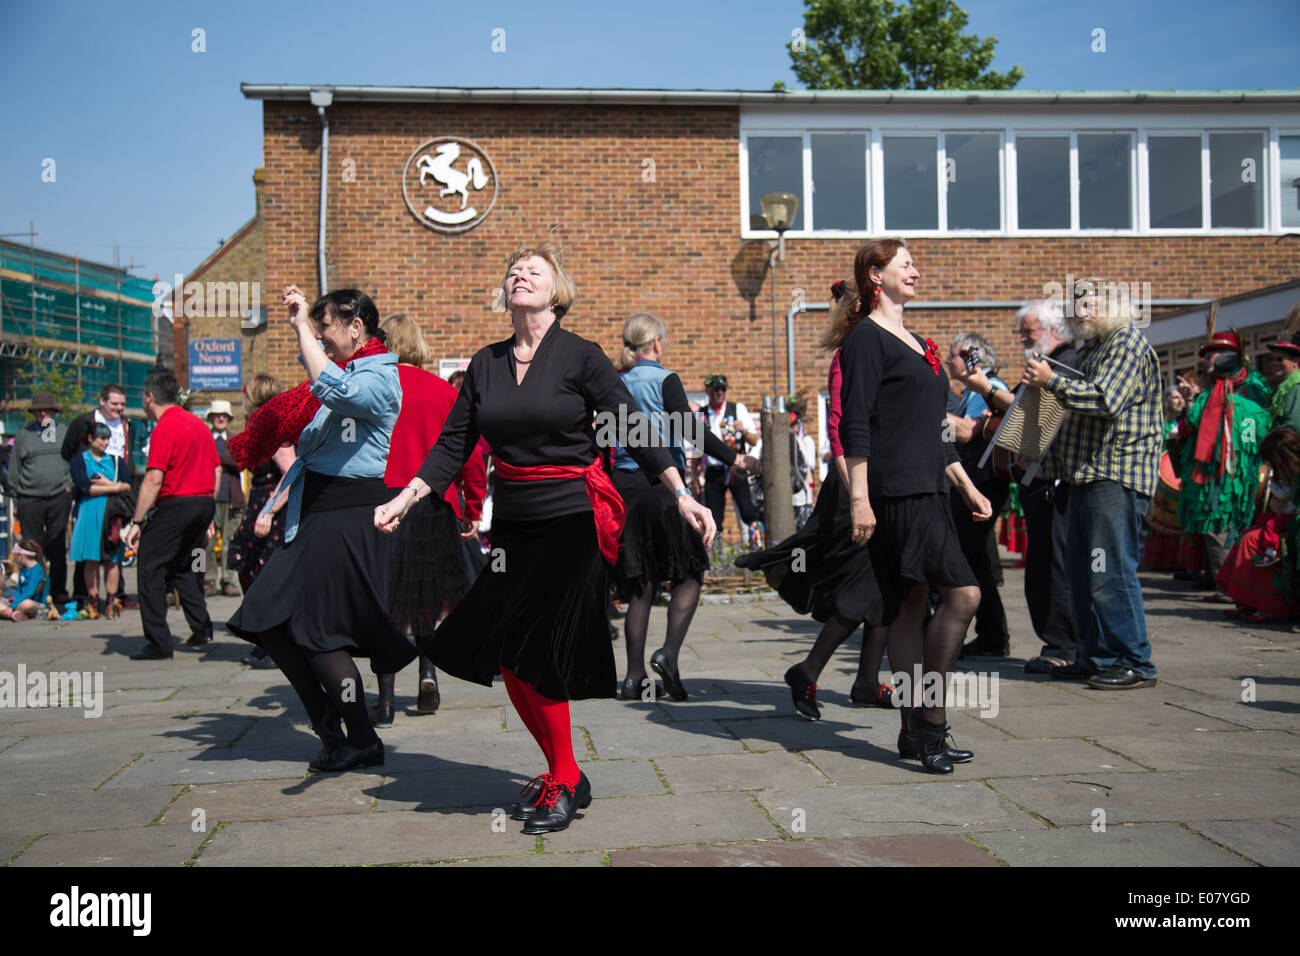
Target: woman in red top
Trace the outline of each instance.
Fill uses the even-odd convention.
[[[389,568],[388,610],[394,624],[402,632],[410,631],[417,643],[432,635],[437,623],[468,591],[478,571],[471,571],[461,539],[476,536],[486,484],[483,457],[476,449],[443,499],[426,498],[413,508],[394,535]],[[391,490],[403,488],[414,476],[437,438],[458,394],[453,386],[423,368],[432,355],[416,322],[401,313],[385,320],[381,325],[388,349],[397,355],[403,404],[392,433],[384,481]],[[418,713],[435,713],[441,701],[433,662],[421,653]],[[391,727],[394,716],[395,674],[378,674],[378,700],[374,716],[376,727]],[[461,535],[460,487],[464,488],[466,534]]]
[[[375,510],[375,526],[391,532],[403,521],[417,498],[443,494],[483,434],[492,446],[497,477],[492,560],[469,593],[421,649],[452,675],[488,686],[499,671],[515,708],[547,759],[548,771],[534,779],[535,802],[515,808],[529,835],[561,831],[591,799],[590,785],[573,758],[568,700],[614,696],[617,675],[605,616],[608,563],[615,560],[625,508],[603,466],[604,450],[598,443],[592,413],[622,414],[634,432],[647,435],[653,430],[599,346],[560,327],[560,319],[574,302],[575,290],[550,242],[512,254],[503,286],[515,334],[480,350],[471,361],[461,391],[438,440],[416,477],[396,498]],[[675,492],[678,511],[709,544],[715,531],[711,513],[689,496],[666,448],[627,446],[636,463]]]

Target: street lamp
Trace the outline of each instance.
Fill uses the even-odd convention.
[[[778,245],[771,260],[772,274],[772,373],[773,395],[778,394],[777,374],[777,315],[776,308],[777,262],[784,260],[784,233],[793,225],[799,202],[798,197],[790,193],[778,192],[763,196],[761,202],[764,218],[769,228],[778,233]]]

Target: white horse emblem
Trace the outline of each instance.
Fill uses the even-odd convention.
[[[495,170],[489,158],[477,145],[467,140],[444,136],[426,142],[410,155],[403,177],[403,193],[409,209],[426,225],[437,230],[457,232],[472,228],[485,218],[495,202],[497,187]],[[418,186],[424,186],[429,179],[443,187],[438,194],[438,199],[460,195],[459,209],[444,209],[429,202],[421,211],[413,200],[412,193],[418,198]],[[480,192],[490,185],[491,200],[484,211],[471,204],[471,191]],[[463,167],[458,169],[456,165],[462,158],[462,151],[468,155]],[[418,185],[408,174],[419,172]]]

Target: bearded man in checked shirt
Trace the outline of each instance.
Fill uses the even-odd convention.
[[[1147,635],[1142,594],[1137,572],[1140,528],[1158,481],[1162,412],[1159,361],[1152,347],[1132,324],[1136,314],[1122,284],[1091,282],[1076,291],[1078,325],[1089,347],[1081,362],[1081,380],[1056,371],[1048,362],[1028,359],[1022,379],[1025,386],[1049,389],[1068,411],[1053,445],[1070,488],[1067,510],[1067,571],[1083,652],[1073,665],[1052,667],[1053,678],[1085,679],[1093,689],[1129,689],[1156,685],[1156,672]]]

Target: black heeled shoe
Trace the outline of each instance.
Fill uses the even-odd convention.
[[[861,690],[856,684],[851,687],[850,698],[852,703],[859,706],[872,706],[887,709],[897,709],[894,702],[895,690],[890,684],[881,683],[875,690]]]
[[[653,654],[650,659],[650,666],[664,680],[664,687],[669,697],[677,701],[685,701],[689,697],[681,681],[678,670],[674,663],[670,662],[662,648]]]
[[[377,728],[392,728],[395,717],[395,704],[394,700],[395,686],[395,674],[377,674],[378,691],[376,703],[370,712],[373,725]]]
[[[912,711],[909,722],[910,733],[917,741],[917,755],[925,769],[933,773],[948,774],[953,773],[953,761],[948,755],[946,742],[949,729],[946,724],[935,725],[922,718],[919,708]]]
[[[817,685],[808,679],[799,665],[795,665],[785,673],[784,680],[791,689],[792,699],[795,709],[799,715],[810,720],[819,720],[821,715],[816,701]]]
[[[585,790],[585,804],[578,792],[584,790],[581,776],[577,788],[572,788],[551,778],[538,800],[534,812],[525,823],[522,833],[530,835],[547,834],[561,831],[567,828],[579,809],[590,804],[591,798],[589,784]]]
[[[648,686],[645,682],[650,679],[646,677],[639,680],[628,678],[624,680],[617,686],[615,695],[617,699],[631,702],[640,701],[649,702],[653,701],[644,701],[643,695]],[[665,695],[664,685],[658,681],[654,681],[654,695],[653,700],[657,700]]]
[[[898,741],[899,755],[901,759],[921,759],[921,753],[919,741],[910,731],[900,730]],[[972,751],[957,748],[947,745],[947,741],[951,739],[951,733],[945,733],[945,755],[954,764],[971,762],[974,755]]]
[[[419,689],[417,701],[417,711],[422,714],[431,714],[436,713],[440,706],[440,692],[436,678],[436,671],[432,662],[428,658],[420,656],[420,672]]]
[[[331,753],[340,747],[346,745],[347,739],[342,727],[341,717],[336,715],[326,718],[323,722],[312,726],[313,731],[321,741],[322,746],[313,763],[327,759]]]
[[[331,751],[324,759],[318,758],[308,765],[311,771],[317,773],[341,772],[360,767],[382,766],[384,762],[384,746],[381,740],[363,748],[357,748],[345,743]]]
[[[512,808],[511,819],[525,821],[530,819],[537,813],[537,804],[551,779],[550,774],[542,774],[530,781],[520,792],[521,801]],[[590,805],[592,799],[590,782],[584,773],[580,773],[580,780],[575,792],[579,809],[584,809]]]

